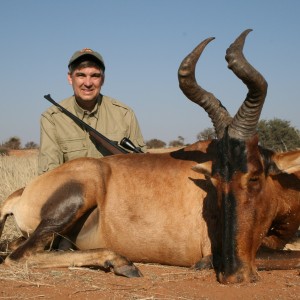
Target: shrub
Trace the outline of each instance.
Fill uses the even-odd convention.
[[[1,156],[5,155],[8,155],[8,149],[4,147],[0,147],[0,156],[3,155]]]

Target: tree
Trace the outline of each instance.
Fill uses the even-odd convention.
[[[177,147],[184,146],[184,138],[182,136],[178,136],[177,140],[170,141],[169,144],[170,147]]]
[[[15,137],[11,137],[8,141],[4,142],[3,147],[9,149],[16,150],[20,149],[21,145],[21,141],[19,137],[13,136]]]
[[[25,148],[28,149],[37,149],[38,148],[38,144],[34,143],[36,142],[31,141],[29,142],[28,142],[25,144]]]
[[[207,140],[216,139],[217,137],[217,136],[214,129],[210,127],[205,129],[204,130],[197,134],[197,140]]]
[[[275,151],[287,151],[295,149],[300,147],[300,131],[292,126],[291,126],[289,121],[288,121],[275,118],[271,120],[263,120],[259,121],[258,126],[258,131],[260,143],[261,146],[271,149]],[[208,140],[217,138],[216,134],[213,128],[206,128],[197,135],[197,140]]]
[[[283,120],[275,118],[271,120],[263,120],[259,121],[258,126],[258,131],[260,143],[261,146],[271,149],[275,151],[287,151],[295,149],[300,147],[300,139],[299,130],[290,125],[290,121]]]
[[[146,141],[147,148],[148,147],[150,149],[164,148],[166,145],[166,143],[158,139],[152,139],[148,141]]]

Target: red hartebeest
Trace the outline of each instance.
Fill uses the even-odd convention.
[[[257,276],[255,264],[255,257],[260,245],[279,250],[296,232],[300,224],[300,151],[277,153],[261,148],[258,144],[256,128],[267,91],[267,84],[263,76],[248,63],[242,52],[246,36],[250,30],[245,30],[227,50],[226,58],[229,68],[248,86],[248,94],[236,115],[232,118],[217,98],[197,85],[195,77],[195,66],[203,50],[212,38],[204,40],[184,59],[179,69],[179,81],[181,89],[188,98],[205,109],[212,120],[218,139],[209,141],[201,141],[180,150],[169,153],[116,155],[99,159],[83,158],[71,161],[35,179],[24,189],[14,192],[2,205],[0,211],[0,228],[3,228],[7,215],[13,214],[17,225],[27,239],[13,250],[4,263],[8,265],[27,261],[28,265],[40,267],[87,266],[112,267],[115,273],[130,277],[142,275],[131,262],[148,262],[182,266],[194,266],[199,269],[213,265],[221,283],[230,283],[255,280]],[[55,234],[64,236],[75,244],[78,251],[43,252]],[[291,267],[300,267],[300,252],[293,252]],[[256,262],[262,267],[272,265],[268,259],[261,259]],[[282,267],[279,262],[274,267]]]

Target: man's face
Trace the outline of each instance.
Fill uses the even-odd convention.
[[[72,85],[76,99],[81,103],[88,102],[93,102],[98,96],[100,92],[102,86],[104,82],[104,76],[103,71],[95,67],[87,67],[80,69],[76,69],[72,74],[68,73],[68,82]]]

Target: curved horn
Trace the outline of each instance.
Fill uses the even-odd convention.
[[[223,136],[224,130],[231,122],[232,119],[226,109],[221,103],[213,94],[208,92],[200,87],[197,83],[195,77],[195,72],[196,64],[199,58],[207,44],[215,38],[208,38],[200,43],[182,62],[179,68],[178,73],[179,85],[182,91],[186,96],[190,100],[204,108],[204,109],[208,114],[214,126],[214,128],[218,138],[220,138]]]
[[[246,98],[229,126],[228,131],[230,137],[236,138],[241,140],[245,140],[253,136],[256,132],[257,125],[267,92],[267,83],[262,75],[254,68],[253,68],[245,58],[243,54],[243,48],[247,34],[253,30],[249,29],[244,31],[226,51],[226,59],[228,63],[228,68],[232,70],[235,74],[238,77],[243,81],[248,88],[248,93]]]

